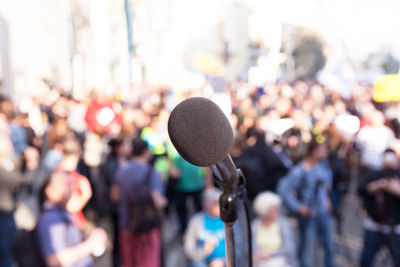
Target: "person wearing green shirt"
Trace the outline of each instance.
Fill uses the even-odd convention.
[[[188,210],[187,205],[188,199],[192,199],[195,207],[195,211],[198,212],[202,209],[201,200],[201,194],[205,186],[205,172],[204,168],[198,167],[189,163],[185,160],[178,154],[173,161],[174,165],[179,172],[178,180],[176,183],[176,202],[178,215],[180,222],[180,227],[181,233],[185,232],[187,226],[188,216]]]

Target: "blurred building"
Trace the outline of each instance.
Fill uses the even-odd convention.
[[[385,49],[392,52],[395,57],[400,58],[400,36],[395,34],[400,21],[396,11],[400,9],[400,2],[396,0],[368,1],[358,0],[345,1],[325,0],[284,0],[280,1],[264,0],[60,0],[16,0],[10,1],[0,0],[0,78],[2,82],[2,91],[17,99],[24,94],[39,94],[47,88],[46,84],[55,84],[71,90],[78,98],[93,87],[111,93],[118,90],[127,95],[132,85],[144,82],[167,85],[177,88],[201,86],[206,79],[219,77],[228,80],[236,78],[250,79],[256,84],[275,80],[280,77],[291,79],[296,70],[293,54],[295,42],[294,37],[297,28],[308,29],[324,41],[324,52],[327,56],[340,54],[356,66],[371,53]]]
[[[95,0],[39,0],[35,1],[23,0],[0,1],[0,22],[2,70],[0,78],[3,82],[2,91],[17,100],[26,95],[39,95],[53,85],[61,86],[79,96],[86,91],[96,87],[105,91],[113,91],[129,86],[126,26],[123,1]],[[8,44],[2,40],[8,40]]]
[[[15,98],[29,92],[34,94],[44,89],[44,85],[40,78],[44,77],[53,77],[66,85],[70,79],[68,39],[69,34],[68,27],[68,19],[69,9],[67,5],[68,1],[47,1],[43,0],[35,1],[17,0],[15,1],[0,1],[1,40],[2,48],[1,55],[2,61],[2,72],[0,77],[4,82],[2,86],[2,91],[6,94]]]

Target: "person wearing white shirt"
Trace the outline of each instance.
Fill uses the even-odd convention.
[[[379,170],[382,166],[382,159],[383,153],[392,143],[395,138],[393,131],[388,127],[384,125],[385,119],[383,115],[379,110],[374,110],[371,115],[371,125],[363,127],[359,132],[356,139],[356,143],[358,144],[361,150],[361,162],[366,169],[375,170]]]

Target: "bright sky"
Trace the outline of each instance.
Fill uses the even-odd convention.
[[[368,54],[384,47],[392,48],[398,57],[400,57],[400,35],[398,32],[400,25],[400,1],[396,0],[291,0],[282,0],[278,1],[268,0],[244,0],[258,12],[263,13],[267,16],[271,13],[275,18],[278,13],[282,21],[292,22],[306,26],[321,32],[328,41],[336,43],[344,43],[350,55],[355,58],[363,58]]]

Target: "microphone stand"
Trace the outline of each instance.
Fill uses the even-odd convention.
[[[242,201],[246,215],[248,250],[248,267],[252,267],[252,244],[249,209],[248,205],[246,189],[246,183],[245,178],[241,170],[236,168],[229,153],[222,161],[214,165],[210,166],[210,168],[216,177],[216,182],[221,188],[223,192],[222,193],[219,200],[220,210],[220,217],[224,224],[225,228],[227,260],[227,267],[243,267],[237,265],[236,258],[236,243],[234,231],[234,225],[238,218],[238,206],[237,208],[238,201]]]

